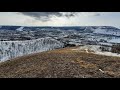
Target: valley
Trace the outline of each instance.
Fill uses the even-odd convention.
[[[115,45],[120,45],[120,29],[110,26],[86,26],[62,27],[43,27],[17,26],[1,26],[0,29],[0,61],[2,62],[7,60],[12,59],[19,56],[27,55],[33,53],[39,52],[52,50],[61,48],[77,46],[84,46],[89,45],[99,47],[97,50],[101,52],[103,51],[112,52],[112,46]],[[115,53],[119,54],[118,51]]]

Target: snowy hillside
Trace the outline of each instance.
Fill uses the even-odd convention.
[[[120,36],[120,29],[117,29],[113,27],[112,28],[108,28],[98,27],[98,28],[93,30],[93,33],[101,34],[105,34],[110,35]]]
[[[0,41],[0,60],[3,61],[19,56],[25,55],[37,52],[47,51],[48,50],[52,50],[56,48],[61,48],[63,47],[63,43],[57,41],[51,38],[43,38],[35,40],[21,41]]]

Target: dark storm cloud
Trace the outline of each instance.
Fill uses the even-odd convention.
[[[63,13],[59,12],[18,12],[20,13],[24,15],[25,15],[35,18],[37,20],[47,21],[50,20],[51,15],[52,16],[56,16],[61,17],[62,16],[71,17],[75,15],[75,12],[61,12]]]
[[[31,16],[37,18],[43,17],[44,16],[49,17],[51,15],[61,16],[61,13],[57,12],[19,12],[25,15]]]

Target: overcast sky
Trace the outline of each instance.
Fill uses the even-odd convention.
[[[14,25],[31,26],[102,26],[100,25],[105,26],[112,26],[119,27],[120,29],[120,12],[0,12],[0,25]]]

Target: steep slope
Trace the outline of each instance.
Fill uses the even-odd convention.
[[[5,61],[7,62],[0,63],[0,77],[3,78],[34,78],[32,77],[39,78],[120,78],[120,58],[116,57],[111,57],[99,55],[97,55],[90,53],[81,52],[73,50],[73,49],[77,49],[75,48],[63,48],[65,49],[60,49],[44,52],[34,54],[16,58],[10,61]]]
[[[51,50],[58,48],[62,48],[64,44],[58,41],[48,37],[44,38],[42,38],[34,40],[20,41],[0,41],[0,60],[3,61],[14,58],[18,56],[26,55],[29,54],[39,52]]]

